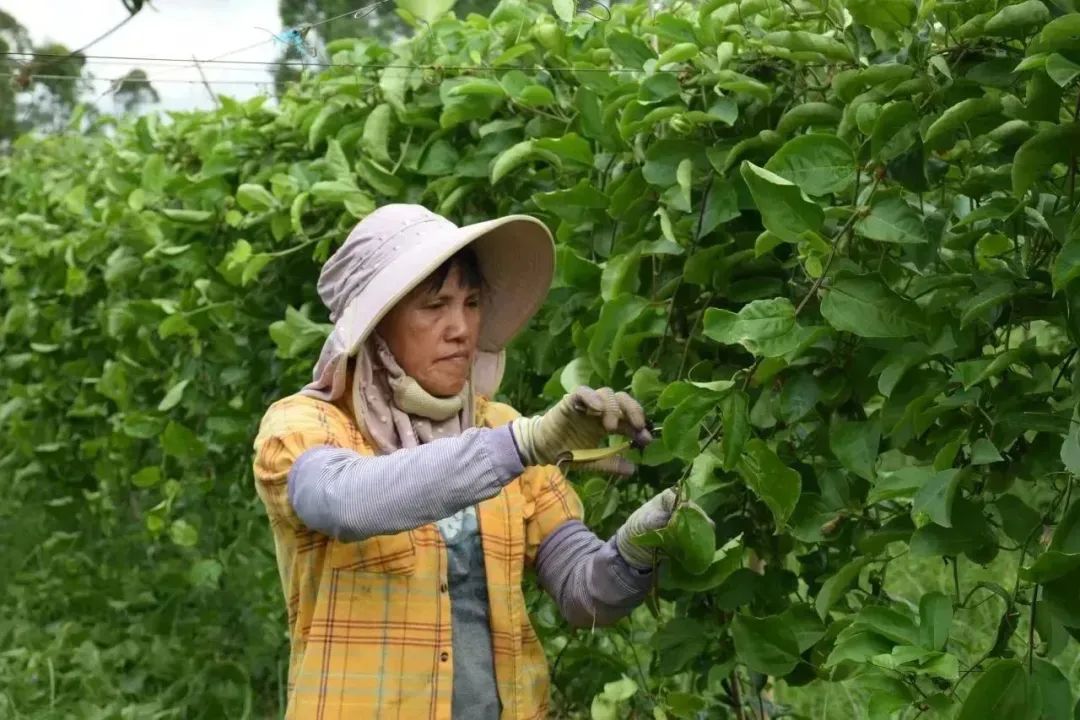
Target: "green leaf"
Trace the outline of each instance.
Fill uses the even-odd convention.
[[[783,115],[777,124],[776,131],[782,135],[788,135],[805,127],[826,126],[834,126],[838,124],[842,115],[842,110],[826,102],[809,102],[794,106]]]
[[[964,303],[961,315],[960,327],[963,329],[976,320],[985,316],[988,311],[1001,305],[1015,294],[1015,289],[1011,282],[1006,280],[996,280]]]
[[[326,166],[330,171],[333,178],[348,183],[352,183],[353,179],[348,160],[339,142],[335,139],[330,139],[327,144],[327,150],[324,159]],[[271,207],[276,203],[265,204],[264,209]],[[255,209],[244,206],[247,210]],[[242,184],[241,189],[245,188]],[[253,186],[261,188],[260,186]]]
[[[864,337],[877,338],[906,337],[918,334],[926,330],[926,324],[918,307],[910,301],[896,294],[878,280],[870,276],[858,277],[842,277],[832,284],[821,306],[821,313],[833,328]]]
[[[583,165],[591,168],[595,159],[589,142],[575,133],[568,133],[558,138],[537,138],[534,142],[534,149],[551,153],[565,160]]]
[[[995,502],[1002,519],[1002,525],[1006,535],[1017,543],[1026,543],[1033,532],[1043,524],[1039,514],[1015,495],[1006,494],[997,498]]]
[[[738,659],[753,671],[771,676],[782,677],[794,670],[798,663],[800,655],[798,641],[787,623],[783,621],[783,616],[774,616],[758,618],[740,613],[733,617],[731,623],[731,633]]]
[[[657,59],[656,66],[661,68],[668,64],[685,62],[694,58],[700,52],[700,48],[695,43],[689,42],[682,42],[674,45],[663,52]]]
[[[1055,258],[1052,277],[1054,290],[1058,291],[1063,289],[1073,280],[1080,276],[1080,235],[1067,239]]]
[[[853,627],[864,627],[884,637],[902,645],[913,645],[917,643],[919,638],[919,631],[914,619],[910,615],[896,608],[871,605],[862,607],[853,621]]]
[[[953,507],[961,475],[960,470],[951,468],[937,473],[932,477],[919,489],[914,498],[912,508],[912,514],[913,518],[925,512],[931,521],[944,527],[952,527],[952,517]]]
[[[813,608],[809,605],[804,603],[797,603],[792,605],[776,619],[789,627],[796,638],[799,652],[804,653],[811,648],[826,634],[826,630],[820,619]]]
[[[968,122],[981,115],[999,111],[1001,107],[1000,101],[993,97],[982,97],[963,100],[947,109],[944,113],[927,128],[924,137],[925,146],[929,149],[937,149],[945,146],[945,141],[955,132],[963,128]]]
[[[920,643],[923,647],[932,650],[943,650],[948,640],[953,616],[953,604],[950,598],[939,592],[930,592],[920,597],[919,608],[920,621],[919,625]]]
[[[871,135],[871,146],[873,156],[884,162],[888,162],[908,151],[917,141],[920,117],[913,103],[905,100],[888,103],[878,116]]]
[[[1066,553],[1053,550],[1048,550],[1039,556],[1031,565],[1021,568],[1020,573],[1021,578],[1029,582],[1044,584],[1068,574],[1080,567],[1080,553]]]
[[[545,86],[537,84],[531,84],[521,89],[515,96],[514,100],[523,106],[531,108],[548,106],[555,103],[555,97],[551,90]]]
[[[808,194],[820,196],[844,191],[854,182],[856,171],[854,154],[848,144],[835,135],[816,134],[798,136],[784,144],[766,163],[765,169],[792,182]]]
[[[678,672],[704,652],[709,638],[709,632],[705,625],[691,618],[678,617],[670,620],[658,629],[651,637],[650,644],[657,652],[657,663],[661,672],[666,675],[672,675]]]
[[[213,218],[213,213],[207,211],[184,209],[162,208],[160,211],[162,215],[175,222],[187,224],[200,224],[208,222]]]
[[[1017,4],[1005,6],[990,18],[983,27],[983,31],[986,35],[1010,37],[1021,36],[1045,26],[1051,19],[1050,14],[1044,3],[1039,0],[1025,0]]]
[[[223,572],[223,568],[220,562],[214,559],[203,558],[193,563],[188,572],[188,580],[195,587],[210,590],[218,589],[220,578]]]
[[[365,119],[361,141],[363,147],[375,160],[388,164],[392,162],[388,152],[390,128],[393,115],[393,111],[390,105],[386,103],[381,103],[374,108]]]
[[[1061,718],[1071,720],[1075,717],[1074,712],[1072,685],[1061,670],[1055,664],[1036,657],[1033,661],[1034,679],[1042,699],[1042,710],[1039,716],[1040,720],[1057,720]]]
[[[910,29],[916,16],[915,0],[848,0],[846,6],[856,22],[887,32],[897,32]]]
[[[736,468],[741,457],[745,445],[751,434],[747,397],[744,392],[738,391],[729,394],[721,401],[721,408],[723,431],[721,442],[724,469],[730,471]]]
[[[988,438],[980,438],[972,444],[971,453],[971,465],[983,465],[992,464],[1003,460],[1002,456],[994,444]]]
[[[680,564],[664,563],[660,565],[660,587],[699,593],[707,592],[718,587],[741,566],[743,546],[740,539],[736,538],[726,543],[723,547],[716,550],[709,566],[702,574],[692,574],[685,571]]]
[[[136,487],[143,488],[147,488],[155,486],[161,482],[161,469],[157,466],[148,466],[141,469],[132,476],[132,482]]]
[[[824,582],[815,600],[815,606],[819,617],[824,621],[827,617],[830,609],[845,595],[852,583],[856,581],[863,567],[869,562],[870,558],[857,558],[842,567]]]
[[[398,7],[406,11],[414,17],[424,21],[429,24],[452,10],[456,0],[395,0]]]
[[[1060,457],[1066,469],[1074,475],[1080,475],[1080,422],[1080,407],[1073,412],[1072,422],[1062,444],[1060,452]]]
[[[842,42],[836,39],[815,33],[803,31],[795,31],[786,30],[766,33],[761,40],[763,44],[784,48],[791,51],[801,58],[807,55],[813,56],[819,55],[832,60],[849,61],[853,59],[850,49]]]
[[[873,481],[875,475],[874,469],[881,433],[880,424],[876,421],[855,421],[837,420],[831,424],[829,432],[830,449],[844,467],[862,478]]]
[[[574,19],[576,8],[574,0],[553,0],[552,5],[557,17],[564,22],[569,23]]]
[[[621,255],[617,255],[607,261],[602,269],[600,282],[601,298],[606,302],[624,294],[634,294],[638,289],[639,283],[640,255],[637,251]]]
[[[465,82],[455,86],[449,90],[449,94],[456,97],[461,96],[479,95],[496,97],[501,98],[506,96],[507,92],[502,85],[498,81],[486,78],[470,78]]]
[[[876,480],[867,497],[867,504],[873,504],[887,500],[911,497],[936,474],[932,466],[911,466],[892,471],[879,473]]]
[[[185,389],[191,380],[187,379],[174,384],[168,391],[164,397],[160,402],[157,409],[162,412],[166,412],[177,406],[181,401]]]
[[[756,206],[760,212],[764,226],[776,235],[789,242],[798,242],[803,232],[820,230],[824,217],[822,209],[807,197],[794,183],[748,161],[743,161],[740,172],[750,191]]]
[[[169,530],[170,536],[173,542],[183,547],[192,547],[196,545],[198,541],[198,530],[184,519],[178,519],[172,523]]]
[[[981,673],[969,692],[958,716],[958,720],[985,720],[989,718],[1008,718],[1012,720],[1037,720],[1041,713],[1041,697],[1035,684],[1028,675],[1025,667],[1015,660],[998,660]]]
[[[184,461],[195,460],[205,455],[206,451],[205,445],[191,430],[176,422],[170,420],[163,433],[161,439],[161,444],[163,452]]]
[[[623,64],[629,67],[640,69],[647,60],[654,59],[656,55],[643,40],[625,31],[615,31],[608,33],[607,38],[608,45]]]
[[[1043,176],[1057,163],[1065,162],[1060,149],[1064,147],[1074,147],[1080,143],[1080,121],[1066,124],[1056,125],[1044,129],[1022,144],[1015,154],[1012,166],[1012,187],[1014,195],[1021,197],[1039,179]]]
[[[673,73],[659,73],[648,78],[641,84],[638,94],[638,101],[645,104],[655,104],[678,96],[682,89],[677,78]]]
[[[629,324],[639,317],[649,304],[645,299],[634,295],[624,294],[604,303],[588,344],[587,353],[593,368],[601,378],[607,380],[620,355],[622,338]]]
[[[1065,50],[1080,50],[1080,11],[1062,15],[1052,20],[1043,27],[1039,35],[1031,44],[1028,49],[1029,54],[1041,53]]]
[[[313,198],[323,203],[342,203],[350,201],[356,201],[366,198],[371,202],[372,210],[375,206],[369,195],[350,183],[334,180],[336,181],[321,181],[313,184],[310,191]]]
[[[607,209],[610,200],[605,194],[598,190],[586,179],[582,179],[572,187],[534,195],[533,199],[540,208],[571,222],[580,222],[592,212]]]
[[[715,397],[707,393],[692,393],[680,401],[663,422],[663,443],[675,456],[690,461],[700,453],[699,441],[702,423],[705,417],[714,410],[717,402]],[[661,407],[665,397],[661,395]]]
[[[769,446],[761,440],[755,438],[747,441],[744,446],[744,451],[737,464],[738,472],[748,486],[769,508],[773,515],[777,531],[784,527],[795,508],[801,492],[801,477],[796,471],[786,466]]]
[[[869,239],[883,242],[903,244],[918,244],[928,242],[927,231],[920,216],[900,195],[896,194],[883,197],[875,201],[869,214],[856,222],[855,229],[859,234]]]
[[[665,548],[681,567],[693,575],[699,575],[707,570],[713,562],[716,547],[714,526],[701,509],[693,505],[682,505],[676,509],[673,517],[664,532],[666,537]]]
[[[707,195],[704,199],[705,207],[700,226],[699,239],[706,236],[722,224],[739,217],[738,197],[733,185],[723,178],[715,177]]]
[[[757,342],[774,338],[789,332],[795,326],[795,308],[787,298],[775,298],[766,300],[756,300],[744,306],[736,313],[716,308],[706,309],[704,316],[704,334],[711,339],[723,344],[742,344],[753,353]]]
[[[1049,77],[1060,86],[1064,87],[1068,85],[1080,75],[1080,64],[1072,61],[1058,53],[1053,53],[1047,58],[1045,69]]]
[[[533,140],[524,140],[499,153],[494,159],[491,166],[491,172],[490,179],[493,186],[510,173],[532,158],[534,153]]]

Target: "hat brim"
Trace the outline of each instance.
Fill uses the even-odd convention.
[[[335,324],[336,345],[345,350],[346,355],[353,355],[390,310],[450,257],[466,246],[473,245],[486,284],[478,346],[481,351],[498,352],[527,324],[546,298],[554,276],[555,251],[552,235],[544,223],[528,215],[510,215],[504,217],[461,227],[449,232],[434,229],[431,236],[407,249],[387,265],[347,306]]]

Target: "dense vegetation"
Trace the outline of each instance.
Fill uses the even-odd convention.
[[[389,47],[365,38],[332,41],[333,68],[294,84],[276,108],[224,99],[220,111],[116,123],[104,117],[83,134],[20,138],[0,164],[0,473],[0,718],[272,718],[282,706],[286,635],[269,530],[252,488],[249,443],[264,406],[304,384],[327,327],[314,287],[318,267],[357,219],[387,200],[421,202],[461,223],[519,210],[543,216],[558,234],[558,277],[547,306],[514,345],[503,396],[525,412],[539,410],[577,382],[632,389],[663,428],[632,481],[575,476],[596,531],[610,534],[639,501],[676,482],[712,515],[715,534],[687,515],[662,542],[673,557],[650,604],[613,629],[569,633],[546,598],[530,590],[536,625],[551,654],[560,717],[678,717],[1071,718],[1080,680],[1080,523],[1077,343],[1080,338],[1080,226],[1076,180],[1080,133],[1080,13],[1072,0],[717,0],[658,9],[639,2],[589,14],[557,0],[554,9],[505,0],[487,17],[428,16],[412,2],[415,37]]]

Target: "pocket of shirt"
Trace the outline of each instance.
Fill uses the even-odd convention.
[[[357,542],[348,542],[334,541],[329,560],[334,570],[348,570],[360,572],[409,575],[414,573],[416,566],[416,549],[411,530],[394,534],[374,536]]]

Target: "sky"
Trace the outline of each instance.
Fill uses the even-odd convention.
[[[215,105],[190,58],[206,60],[258,43],[256,47],[228,56],[228,60],[255,61],[253,65],[202,64],[202,69],[215,92],[243,99],[262,93],[272,94],[270,73],[262,63],[276,60],[283,47],[265,30],[281,33],[276,0],[150,0],[130,22],[85,52],[88,57],[102,56],[181,59],[187,62],[167,63],[152,60],[88,59],[87,68],[101,80],[95,83],[95,97],[106,91],[110,81],[138,67],[146,71],[161,99],[160,110],[208,109]],[[128,14],[120,0],[0,0],[0,9],[14,16],[29,32],[36,45],[47,40],[62,43],[70,49],[79,48],[123,20]],[[110,98],[96,100],[101,109],[111,112]]]

